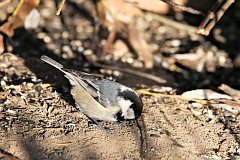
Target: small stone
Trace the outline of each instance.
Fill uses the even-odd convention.
[[[5,112],[12,115],[16,115],[18,113],[16,111],[9,109]]]

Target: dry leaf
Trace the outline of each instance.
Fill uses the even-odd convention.
[[[113,22],[116,20],[126,23],[130,23],[131,22],[133,17],[138,16],[143,16],[143,12],[138,8],[131,3],[126,2],[122,0],[102,0],[103,6],[105,7],[106,15],[106,19],[109,21]]]
[[[38,27],[40,20],[40,16],[39,12],[35,9],[33,9],[26,18],[24,22],[24,27],[27,29],[34,29]]]
[[[182,94],[183,97],[191,98],[200,99],[212,100],[225,99],[232,100],[233,98],[225,94],[221,94],[216,92],[209,89],[196,89],[198,90],[187,91]]]
[[[24,20],[31,11],[32,9],[36,8],[39,4],[40,0],[20,0],[19,4],[18,5],[9,18],[8,16],[7,22],[0,26],[0,31],[11,37],[14,35],[14,29],[18,28],[19,27],[23,24]]]
[[[154,63],[153,62],[153,58],[152,54],[153,50],[150,46],[146,41],[144,37],[144,32],[136,26],[138,26],[138,24],[137,22],[133,22],[133,23],[129,25],[128,30],[128,35],[127,33],[128,39],[129,41],[132,46],[136,52],[143,61],[145,65],[146,68],[153,68]]]
[[[101,24],[102,24],[111,30],[111,32],[108,37],[106,45],[103,48],[103,53],[107,53],[115,38],[116,31],[117,32],[121,33],[126,36],[133,48],[139,56],[143,60],[146,67],[147,68],[152,68],[153,66],[152,50],[151,48],[146,41],[143,35],[143,30],[139,29],[141,25],[137,24],[138,20],[138,16],[139,17],[143,16],[143,12],[132,3],[127,2],[123,0],[102,0],[97,3],[98,16],[100,20]]]

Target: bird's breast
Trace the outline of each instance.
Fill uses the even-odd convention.
[[[103,106],[90,95],[82,86],[76,85],[72,87],[71,92],[76,104],[80,109],[83,113],[92,118],[102,120],[112,121],[116,121],[116,119],[114,117],[115,114],[120,111],[120,108],[116,106],[115,108],[115,106],[107,108]]]

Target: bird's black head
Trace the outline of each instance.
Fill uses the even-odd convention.
[[[120,90],[118,96],[120,97],[118,101],[118,103],[122,110],[122,115],[124,118],[125,119],[136,119],[140,117],[142,113],[143,108],[143,104],[141,99],[137,93],[137,92],[132,89],[128,88],[127,88]]]

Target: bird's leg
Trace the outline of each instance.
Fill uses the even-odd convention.
[[[112,130],[109,128],[103,127],[97,122],[98,121],[94,119],[89,117],[90,116],[86,116],[92,121],[90,122],[93,122],[97,127],[98,128],[101,130],[106,132]]]

